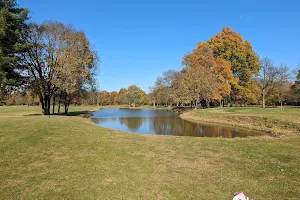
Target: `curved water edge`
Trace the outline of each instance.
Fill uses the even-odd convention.
[[[259,134],[257,135],[249,135],[252,136],[260,136],[265,135],[263,136],[267,136],[269,135],[265,132],[261,130],[257,130],[248,128],[247,127],[239,126],[235,124],[227,124],[219,122],[211,121],[207,120],[207,121],[200,119],[193,119],[190,117],[189,116],[190,112],[183,112],[185,113],[180,113],[179,117],[183,120],[195,123],[205,124],[211,126],[218,126],[230,129],[235,129],[241,131],[247,131],[256,132]]]
[[[255,131],[233,127],[224,126],[216,124],[194,122],[192,121],[182,119],[179,114],[171,111],[166,110],[146,109],[132,109],[110,108],[106,108],[94,112],[91,118],[93,122],[100,126],[117,130],[128,132],[144,134],[169,135],[180,136],[210,137],[222,137],[226,138],[243,137],[264,135],[264,133],[257,131]]]

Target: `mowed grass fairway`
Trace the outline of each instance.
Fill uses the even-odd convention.
[[[248,196],[260,199],[300,199],[300,136],[297,134],[280,138],[266,137],[240,138],[234,139],[158,136],[151,136],[126,133],[103,128],[96,126],[87,119],[76,116],[35,116],[34,113],[40,113],[40,107],[0,107],[0,199],[161,199],[232,199],[233,192],[244,191]],[[95,111],[96,107],[71,107],[70,112],[90,109]]]

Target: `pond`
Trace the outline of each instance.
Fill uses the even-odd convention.
[[[110,108],[105,108],[107,109],[102,109],[93,113],[92,119],[94,123],[98,124],[100,126],[117,130],[128,132],[144,134],[170,135],[179,136],[213,137],[222,137],[226,138],[243,137],[258,135],[262,135],[262,133],[255,131],[240,129],[232,127],[225,127],[213,124],[199,123],[192,122],[181,119],[178,114],[167,110],[143,109],[132,109]]]

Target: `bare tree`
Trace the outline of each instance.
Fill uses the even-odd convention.
[[[266,90],[269,85],[273,82],[276,74],[276,68],[274,66],[272,61],[267,57],[265,57],[260,61],[262,66],[262,78],[259,80],[261,80],[262,88],[262,96],[263,100],[262,105],[263,103],[262,107],[265,108],[265,102]]]
[[[266,100],[267,96],[274,96],[275,93],[278,93],[277,98],[281,97],[280,92],[276,92],[274,91],[279,88],[288,82],[289,78],[288,67],[284,65],[283,64],[278,67],[275,66],[271,60],[267,57],[266,57],[261,60],[261,62],[262,68],[260,77],[260,81],[262,90],[262,99],[263,97],[262,107],[265,108]],[[273,98],[273,106],[274,104],[275,98],[274,100]]]

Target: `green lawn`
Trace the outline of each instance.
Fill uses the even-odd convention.
[[[263,131],[269,134],[278,136],[283,135],[294,135],[300,132],[300,108],[285,107],[281,110],[280,108],[269,108],[265,109],[252,107],[244,108],[224,108],[202,109],[197,110],[183,114],[182,118],[195,121],[200,121],[218,123],[252,129],[256,130]]]
[[[161,199],[231,199],[234,192],[242,190],[250,196],[259,199],[298,199],[300,195],[300,135],[295,135],[281,138],[261,137],[234,139],[158,136],[150,136],[126,133],[103,128],[90,123],[89,119],[72,116],[23,116],[29,114],[40,113],[40,109],[33,107],[0,107],[0,193],[1,199]],[[95,111],[96,107],[70,107],[71,112],[90,109]],[[231,112],[243,112],[241,109]]]

